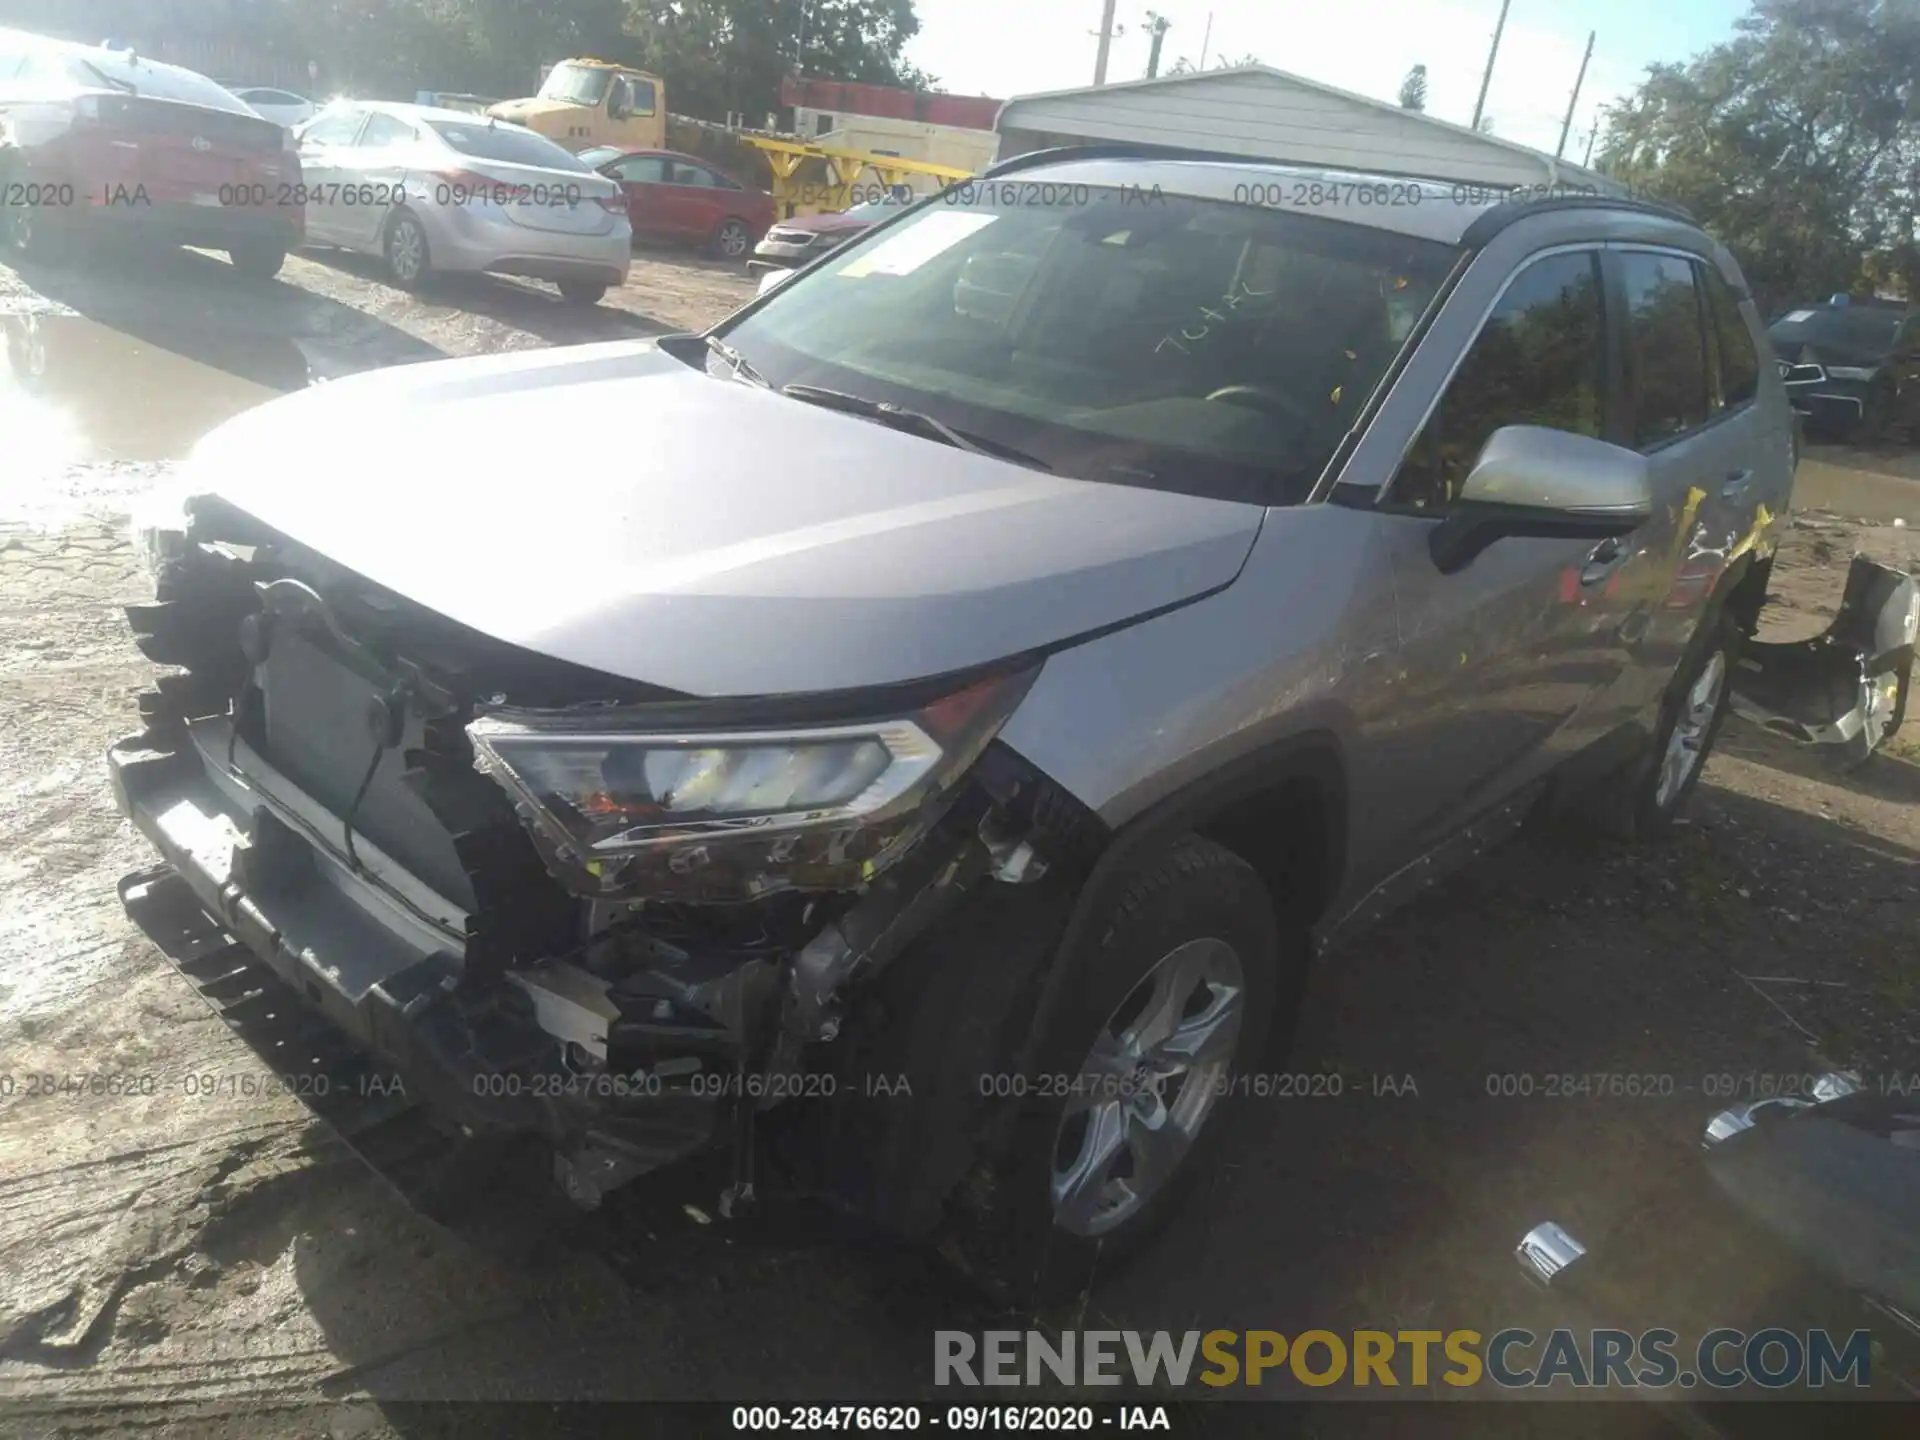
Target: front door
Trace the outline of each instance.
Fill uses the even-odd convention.
[[[1451,834],[1521,792],[1595,737],[1594,706],[1617,686],[1626,667],[1618,581],[1633,570],[1638,536],[1613,541],[1504,536],[1459,570],[1444,574],[1433,561],[1428,544],[1490,436],[1505,425],[1538,425],[1603,439],[1609,430],[1609,368],[1599,251],[1580,249],[1544,255],[1524,265],[1509,281],[1410,447],[1378,510],[1393,563],[1401,643],[1382,740],[1401,761],[1390,768],[1406,782],[1395,798],[1408,824],[1393,846],[1405,860],[1430,852]]]

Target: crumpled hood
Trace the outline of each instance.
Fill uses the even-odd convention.
[[[1061,478],[938,444],[691,368],[646,342],[618,342],[396,367],[326,384],[261,405],[206,436],[187,469],[188,493],[212,493],[375,583],[500,640],[605,672],[701,696],[762,695],[857,688],[944,674],[1069,639],[1192,599],[1232,582],[1261,527],[1261,507]]]

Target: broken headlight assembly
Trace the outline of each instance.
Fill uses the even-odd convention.
[[[736,902],[787,889],[852,890],[873,879],[906,852],[943,813],[958,783],[1021,701],[1038,672],[1036,668],[979,681],[912,712],[866,722],[707,730],[661,728],[645,707],[544,711],[493,710],[468,724],[477,767],[506,788],[548,865],[570,890],[591,897]]]

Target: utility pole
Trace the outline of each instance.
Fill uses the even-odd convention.
[[[1478,131],[1486,97],[1508,11],[1510,0],[1502,0],[1501,9],[1482,82],[1472,117],[1472,128]]]
[[[1110,45],[1115,31],[1114,22],[1117,0],[1104,0],[1102,21],[1098,36],[1098,44],[1094,82],[1095,87],[1103,86],[1106,82]]]
[[[1146,74],[1147,79],[1156,78],[1160,61],[1164,36],[1171,24],[1168,19],[1154,11],[1148,11],[1149,29],[1151,45]]]
[[[1597,135],[1599,122],[1597,116],[1588,132],[1586,148],[1582,164],[1584,168],[1590,168],[1591,157],[1593,148]]]
[[[1210,40],[1211,27],[1213,18],[1213,12],[1209,12],[1203,36],[1203,42],[1197,69],[1204,71]]]
[[[1566,144],[1575,109],[1592,53],[1597,32],[1590,31],[1589,38],[1566,114],[1555,155],[1556,159],[1561,158]]]

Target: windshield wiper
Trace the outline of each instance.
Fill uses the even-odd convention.
[[[126,94],[138,94],[137,87],[132,83],[115,76],[109,75],[85,59],[81,59],[79,63],[94,75],[105,85]]]
[[[769,381],[735,349],[717,336],[710,335],[704,338],[708,350],[728,365],[734,377],[764,388],[772,388]]]
[[[875,420],[897,429],[914,432],[965,451],[1003,459],[1039,470],[1051,472],[1053,467],[1042,460],[1013,446],[957,429],[928,414],[834,389],[795,383],[782,387],[780,393],[791,398]]]

